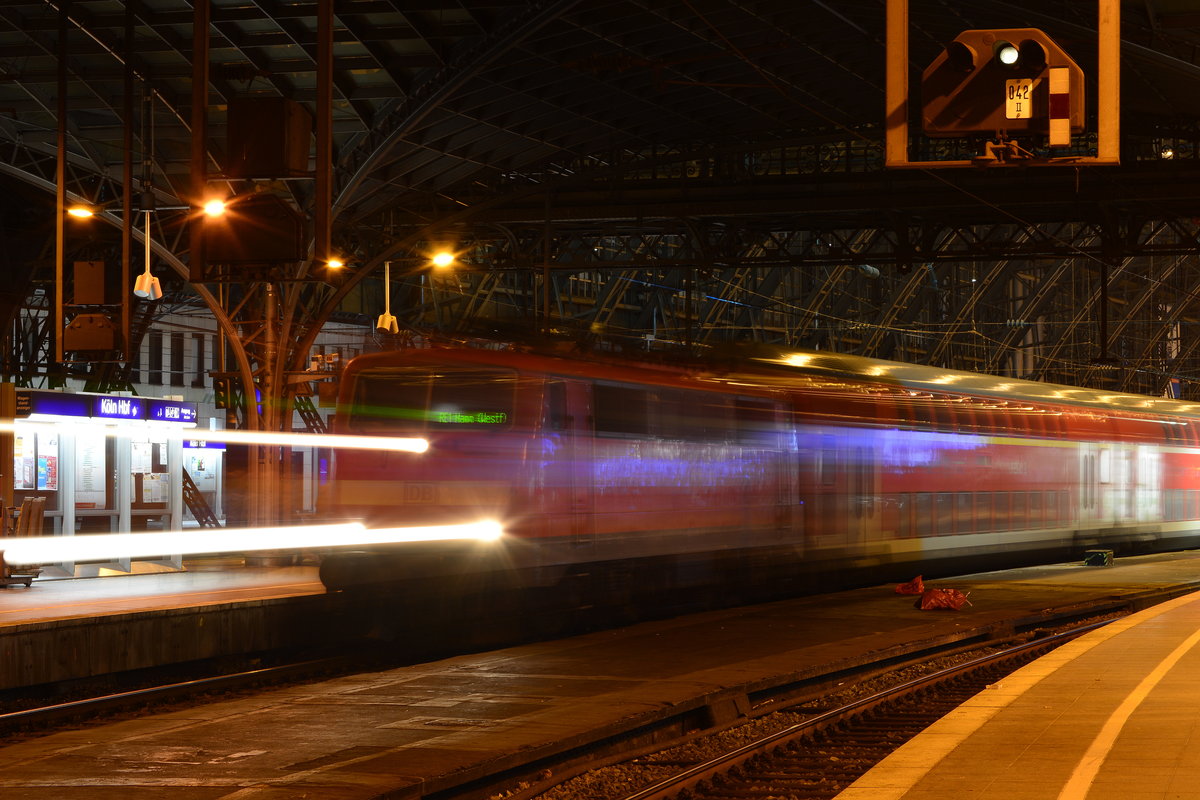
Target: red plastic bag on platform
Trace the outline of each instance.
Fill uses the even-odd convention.
[[[919,595],[923,594],[925,590],[922,576],[918,574],[915,578],[908,582],[900,584],[895,587],[895,593],[905,595]]]
[[[971,605],[966,594],[956,589],[933,588],[924,591],[915,606],[922,610],[960,610],[967,605]]]

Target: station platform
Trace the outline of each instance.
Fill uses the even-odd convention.
[[[236,800],[354,800],[446,796],[466,786],[487,797],[486,776],[540,758],[553,758],[631,730],[670,732],[733,722],[770,691],[834,669],[921,650],[937,644],[984,638],[1074,610],[1097,597],[1144,607],[1167,595],[1181,598],[1200,587],[1200,553],[1187,553],[1119,559],[1110,568],[1065,564],[930,582],[968,592],[972,605],[960,611],[920,611],[911,598],[884,586],[689,616],[279,689],[9,741],[0,747],[0,797]],[[1078,684],[1075,696],[1090,692],[1092,683]],[[940,797],[978,797],[961,791]]]
[[[345,621],[349,610],[339,606],[320,583],[316,567],[223,567],[203,561],[184,571],[73,579],[35,580],[32,587],[10,586],[0,589],[0,690],[95,677],[110,673],[269,650],[324,637],[335,643],[339,634],[349,640],[358,632]]]
[[[1195,685],[1200,663],[1200,592],[1155,605],[1070,642],[990,687],[930,727],[879,764],[841,794],[839,800],[1118,800],[1200,800],[1200,693]]]
[[[181,572],[170,571],[90,578],[37,581],[31,588],[11,587],[0,589],[0,627],[36,622],[48,622],[71,618],[89,618],[117,613],[178,608],[323,594],[325,590],[318,577],[316,567],[302,566],[290,567],[231,567],[214,562],[197,562]]]

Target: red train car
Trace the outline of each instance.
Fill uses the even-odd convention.
[[[819,352],[794,352],[742,358],[736,364],[640,363],[616,358],[565,356],[505,347],[463,346],[381,353],[356,358],[345,369],[333,428],[339,433],[425,437],[430,447],[423,453],[342,450],[335,453],[325,511],[329,518],[362,519],[374,527],[500,519],[507,534],[498,545],[414,544],[327,556],[322,577],[333,588],[374,581],[441,583],[454,576],[490,574],[520,586],[553,586],[584,575],[607,590],[632,594],[709,586],[765,597],[812,589],[1079,557],[1088,547],[1163,548],[1194,545],[1200,516],[1200,406],[1169,400],[1051,385]]]

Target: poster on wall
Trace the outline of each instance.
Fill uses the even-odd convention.
[[[130,443],[131,453],[131,473],[147,473],[151,472],[151,444],[146,441],[133,441]]]
[[[81,433],[76,437],[76,478],[75,507],[80,508],[104,508],[106,501],[106,455],[105,451],[106,439],[103,434]]]
[[[167,446],[165,441],[131,441],[131,470],[133,478],[133,500],[135,507],[156,506],[166,504],[169,499],[169,477],[167,473],[166,456]]]
[[[224,453],[220,450],[210,449],[197,449],[185,451],[187,472],[200,492],[216,492],[218,488],[217,473],[218,461]]]
[[[58,436],[54,433],[37,433],[37,486],[38,490],[53,491],[58,491]]]
[[[34,442],[34,435],[22,434],[14,434],[14,490],[30,490],[36,488],[36,468]]]
[[[144,473],[142,477],[140,502],[147,504],[165,504],[168,500],[168,475],[160,473]]]

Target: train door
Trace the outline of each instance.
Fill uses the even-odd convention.
[[[560,466],[559,475],[565,497],[558,523],[564,526],[564,531],[549,531],[551,536],[567,535],[575,550],[590,550],[594,540],[594,505],[592,463],[592,438],[590,404],[590,393],[587,386],[577,381],[550,379],[546,386],[546,432],[556,437],[558,450],[555,459]]]
[[[1107,461],[1107,450],[1100,445],[1084,442],[1079,445],[1079,497],[1077,502],[1079,527],[1084,529],[1099,523],[1104,517],[1104,500],[1101,490],[1102,461]]]
[[[869,434],[865,432],[856,432],[851,437],[848,464],[848,485],[850,504],[848,546],[855,551],[862,550],[868,543],[876,538],[879,514],[877,471],[874,450]]]
[[[879,520],[878,481],[874,452],[868,432],[848,429],[842,433],[820,435],[816,459],[816,484],[814,488],[811,519],[815,523],[811,531],[819,536],[819,545],[853,553],[861,552],[871,538],[875,538]]]

